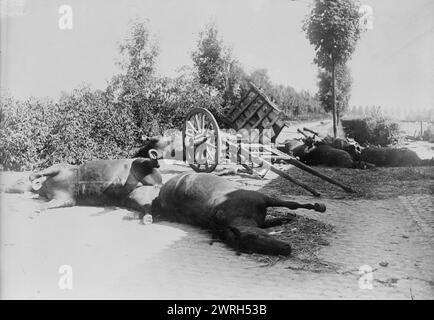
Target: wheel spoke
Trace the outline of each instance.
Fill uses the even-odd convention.
[[[203,133],[204,129],[204,124],[205,122],[204,115],[200,115],[199,119],[200,121],[199,120],[200,124],[200,129]]]
[[[187,121],[187,125],[191,127],[189,128],[192,129],[195,133],[199,133],[198,132],[194,126],[190,121]]]
[[[212,161],[214,163],[215,163],[215,159],[214,154],[213,152],[208,152],[207,150],[208,156]]]
[[[216,149],[216,145],[211,142],[208,142],[207,140],[206,145],[208,147],[212,147],[210,148]]]
[[[199,119],[197,114],[193,117],[195,118],[195,122],[197,126],[197,128],[199,131],[200,132],[201,127]]]
[[[206,123],[206,117],[204,113],[202,116],[202,130],[205,130],[206,125],[207,121]]]
[[[188,137],[189,141],[193,141],[193,156],[194,162],[190,165],[196,172],[212,172],[218,164],[219,156],[218,152],[220,152],[219,129],[215,119],[211,113],[207,110],[202,108],[194,108],[187,117],[185,128],[185,137]]]

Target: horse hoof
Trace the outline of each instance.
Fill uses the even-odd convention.
[[[318,212],[324,212],[326,211],[326,207],[325,204],[321,203],[315,203],[314,206],[314,210]]]
[[[277,254],[285,256],[290,256],[292,252],[292,249],[290,245],[288,244],[282,247],[280,252]]]

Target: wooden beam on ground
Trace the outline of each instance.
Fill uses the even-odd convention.
[[[319,133],[316,132],[308,128],[305,127],[302,129],[313,134],[317,136],[319,136]]]
[[[271,166],[270,170],[275,173],[282,177],[287,179],[293,183],[303,188],[313,194],[314,196],[318,197],[322,196],[317,191],[305,184],[297,180],[292,177],[287,173],[271,165]]]
[[[344,190],[350,193],[355,193],[357,192],[353,189],[331,178],[327,176],[322,174],[308,166],[299,161],[294,158],[290,158],[286,160],[291,164],[307,172],[319,177],[324,180],[325,180],[330,183],[334,184],[340,187]]]
[[[251,155],[251,161],[256,164],[262,165],[267,168],[268,168],[273,172],[285,178],[295,184],[303,188],[313,194],[314,196],[318,197],[321,195],[318,192],[304,183],[299,181],[296,179],[292,177],[287,173],[277,168],[270,163],[272,162],[267,161],[264,159],[256,155]],[[241,147],[245,153],[249,151],[243,147]]]

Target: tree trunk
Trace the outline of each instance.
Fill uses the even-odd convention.
[[[341,126],[340,125],[340,112],[338,106],[336,109],[336,119],[337,127]]]
[[[333,134],[335,139],[337,136],[337,125],[336,108],[336,104],[335,85],[335,66],[334,57],[332,53],[332,104],[333,124]]]

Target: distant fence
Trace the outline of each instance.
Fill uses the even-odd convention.
[[[422,135],[425,131],[429,129],[433,132],[434,132],[434,121],[400,121],[399,123],[399,127],[402,132],[403,130],[405,134],[411,136],[418,137]]]

